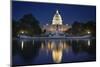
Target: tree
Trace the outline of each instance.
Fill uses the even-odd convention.
[[[14,20],[12,20],[12,36],[15,37],[16,37],[18,30],[19,26],[19,22]]]
[[[83,26],[83,31],[85,32],[90,31],[91,33],[91,35],[96,36],[96,22],[93,21],[90,21],[86,22]]]
[[[83,24],[77,21],[75,21],[72,25],[72,33],[75,35],[80,35],[82,30],[82,26]]]
[[[39,23],[35,17],[31,14],[27,14],[25,15],[19,20],[20,24],[20,30],[25,30],[29,33],[26,34],[31,35],[33,36],[34,35],[40,35],[41,33],[41,29],[39,25]]]

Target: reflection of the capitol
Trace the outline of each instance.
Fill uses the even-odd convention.
[[[40,44],[41,48],[40,46],[41,50],[41,51],[46,52],[47,55],[51,55],[52,58],[55,63],[59,63],[62,62],[62,57],[64,53],[65,55],[65,51],[67,54],[71,52],[77,53],[82,51],[86,51],[90,48],[88,47],[91,47],[91,43],[90,39],[87,40],[81,40],[83,41],[79,40],[67,40],[69,41],[63,40],[45,40],[41,41],[41,46]],[[35,40],[30,41],[26,41],[22,40],[20,41],[21,47],[22,51],[23,50],[30,47],[27,47],[29,45],[32,46],[30,44],[34,45],[33,46],[37,45],[38,42],[34,41]],[[25,46],[26,44],[27,46]]]
[[[67,53],[71,47],[65,42],[67,41],[56,40],[52,41],[54,40],[50,41],[46,41],[44,45],[44,43],[41,44],[41,49],[47,52],[47,55],[50,51],[51,52],[53,61],[56,63],[60,63],[62,59],[63,51],[65,50]]]

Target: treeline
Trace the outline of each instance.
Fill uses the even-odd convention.
[[[72,24],[72,28],[65,32],[68,33],[70,34],[68,35],[77,35],[75,36],[79,35],[77,36],[81,35],[79,36],[84,35],[91,34],[92,36],[96,36],[96,22],[94,21],[88,21],[83,23],[81,22],[76,21]]]
[[[25,15],[20,19],[18,21],[12,20],[12,36],[15,37],[19,35],[24,33],[26,35],[33,36],[37,36],[41,34],[41,29],[39,25],[39,21],[31,14],[27,14]]]
[[[25,35],[34,36],[40,36],[40,35],[45,33],[46,32],[41,30],[43,29],[41,29],[39,21],[31,14],[27,14],[25,15],[17,21],[16,20],[12,20],[12,36],[15,37],[24,33]],[[75,21],[74,23],[73,21],[72,28],[68,29],[70,30],[65,31],[65,35],[66,34],[73,36],[73,35],[77,36],[81,35],[79,36],[84,35],[91,34],[92,36],[96,36],[96,22],[92,21],[88,21],[83,23],[81,22]]]

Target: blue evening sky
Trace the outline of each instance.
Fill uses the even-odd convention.
[[[19,20],[22,16],[23,18],[23,15],[27,14],[32,13],[35,17],[40,23],[41,24],[45,24],[49,23],[49,25],[52,21],[54,15],[57,9],[58,11],[59,9],[59,12],[61,15],[63,19],[63,23],[66,24],[71,24],[75,21],[78,21],[83,22],[91,20],[96,21],[96,6],[92,6],[80,5],[76,5],[62,4],[48,3],[43,3],[29,2],[25,2],[13,1],[12,4],[12,19]]]

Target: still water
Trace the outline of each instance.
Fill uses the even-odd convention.
[[[73,40],[69,39],[71,40],[63,39],[55,39],[39,40],[26,40],[16,39],[18,40],[13,40],[12,49],[12,65],[31,65],[46,64],[62,63],[82,62],[89,61],[95,61],[96,59],[96,41],[95,39],[91,39],[77,40]]]

